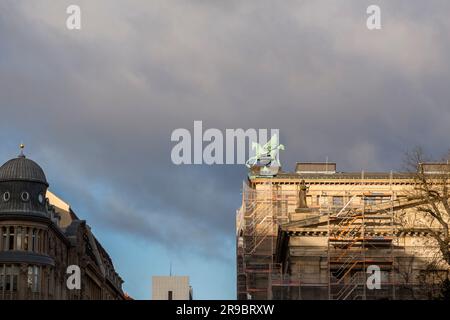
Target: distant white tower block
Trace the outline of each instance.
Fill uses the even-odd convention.
[[[193,300],[193,292],[192,288],[189,283],[189,276],[152,276],[152,300]]]

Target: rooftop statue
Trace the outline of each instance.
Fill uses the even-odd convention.
[[[299,187],[298,197],[297,208],[300,209],[308,208],[307,204],[306,195],[307,197],[308,188],[306,185],[305,180],[302,180]]]
[[[262,146],[256,142],[252,142],[252,150],[255,150],[255,156],[249,158],[246,162],[246,167],[250,168],[256,165],[267,167],[281,167],[278,155],[278,150],[285,150],[285,146],[283,144],[279,144],[278,137],[275,133],[271,138],[269,142],[268,142]]]

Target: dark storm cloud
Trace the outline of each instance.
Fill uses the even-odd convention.
[[[26,141],[29,146],[27,152],[44,166],[54,189],[79,210],[89,213],[94,222],[148,241],[161,243],[172,249],[176,246],[196,249],[199,254],[226,259],[233,258],[234,213],[240,202],[241,181],[245,176],[244,168],[236,166],[208,167],[171,165],[171,131],[177,128],[192,129],[194,120],[203,120],[205,128],[279,128],[287,150],[280,156],[286,169],[291,169],[296,161],[321,161],[328,157],[344,170],[388,170],[398,168],[405,148],[419,144],[426,145],[430,152],[444,152],[448,145],[450,116],[449,21],[450,3],[446,1],[378,1],[382,9],[383,30],[370,32],[365,27],[365,9],[371,2],[359,1],[126,1],[78,1],[82,8],[83,30],[69,33],[64,26],[66,1],[3,1],[0,5],[0,61],[1,133],[5,142],[0,148],[4,159],[12,155],[16,142],[7,141],[12,137]]]

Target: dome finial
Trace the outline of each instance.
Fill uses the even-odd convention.
[[[25,156],[23,152],[23,151],[25,147],[25,146],[22,142],[20,145],[20,152],[19,157],[21,158],[25,158]]]

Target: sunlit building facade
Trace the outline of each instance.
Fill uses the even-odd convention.
[[[152,300],[193,300],[193,290],[189,283],[189,276],[153,276],[152,281]]]
[[[448,278],[449,268],[443,260],[438,244],[431,235],[442,231],[438,224],[429,222],[416,209],[425,202],[410,196],[418,186],[410,173],[380,172],[338,172],[335,163],[298,163],[294,172],[280,172],[272,176],[264,175],[255,170],[251,171],[243,185],[242,205],[237,212],[237,283],[238,299],[286,299],[290,300],[313,299],[347,300],[358,299],[433,299],[439,296],[442,282]],[[378,268],[380,277],[380,287],[375,289],[367,287],[368,271]],[[440,174],[440,169],[428,164],[423,166],[426,174]]]
[[[19,156],[6,162],[0,169],[0,300],[35,299],[123,299],[122,280],[115,270],[111,258],[92,233],[86,221],[80,220],[67,203],[47,190],[49,186],[43,170],[38,164],[24,156],[22,152]],[[67,273],[68,266],[79,266],[81,288],[69,290],[66,279],[71,275]]]

